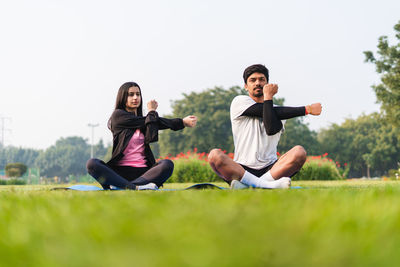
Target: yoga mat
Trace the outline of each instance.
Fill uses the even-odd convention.
[[[209,183],[200,183],[181,189],[164,189],[152,190],[155,191],[167,191],[188,190],[192,190],[211,189],[230,189],[228,188],[220,187],[216,185]],[[107,191],[100,187],[91,185],[72,185],[74,186],[66,187],[60,187],[54,188],[51,190],[66,190],[87,191]],[[110,189],[113,190],[123,190],[125,189],[115,188],[117,187]]]

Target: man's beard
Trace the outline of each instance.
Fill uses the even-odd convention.
[[[255,97],[259,97],[263,96],[263,88],[261,87],[255,87],[253,91],[253,96]],[[260,89],[261,91],[258,93],[257,94],[256,89]]]

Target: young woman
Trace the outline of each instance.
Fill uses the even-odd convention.
[[[113,135],[113,141],[112,158],[106,163],[98,159],[90,159],[87,163],[87,167],[88,173],[98,181],[104,189],[110,189],[110,185],[123,189],[141,190],[142,189],[156,189],[162,185],[172,174],[174,165],[172,161],[168,160],[160,160],[157,164],[150,148],[149,143],[158,141],[158,130],[171,129],[175,131],[188,127],[195,127],[197,120],[197,116],[188,116],[183,119],[178,118],[172,119],[161,118],[156,111],[158,103],[154,100],[147,102],[148,114],[143,117],[141,89],[138,84],[134,82],[126,82],[119,89],[116,101],[115,109],[108,122],[108,126]]]

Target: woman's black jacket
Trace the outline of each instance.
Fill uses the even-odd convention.
[[[113,141],[112,158],[106,163],[111,167],[115,166],[124,156],[123,152],[127,146],[131,138],[136,130],[139,129],[145,134],[145,149],[144,151],[146,160],[146,164],[149,168],[155,164],[155,159],[150,147],[149,143],[158,141],[158,130],[166,129],[179,130],[184,128],[183,120],[179,118],[169,119],[159,117],[157,111],[150,111],[145,117],[133,115],[134,114],[121,109],[115,109],[108,123],[108,128],[112,131],[113,137]]]

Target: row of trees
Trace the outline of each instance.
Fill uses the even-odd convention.
[[[8,164],[18,162],[30,167],[35,167],[40,169],[41,175],[49,177],[66,177],[70,175],[81,175],[86,173],[85,163],[90,157],[90,146],[87,140],[81,137],[67,137],[56,140],[56,144],[44,150],[39,150],[11,147],[0,149],[0,169],[4,169]],[[101,139],[98,144],[94,146],[94,150],[97,157],[102,158],[106,155],[108,148],[104,146],[103,142]]]

